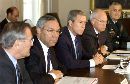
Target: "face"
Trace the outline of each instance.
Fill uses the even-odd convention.
[[[29,28],[26,28],[25,32],[26,38],[22,40],[19,41],[19,51],[20,57],[18,58],[24,58],[29,56],[30,54],[30,49],[32,45],[33,47],[33,42],[32,37],[33,39],[32,34]]]
[[[17,9],[13,9],[15,10],[11,13],[9,13],[9,20],[13,22],[17,21],[19,17],[19,11]]]
[[[117,21],[121,16],[122,9],[121,5],[112,5],[109,9],[109,14],[111,18],[115,21]]]
[[[59,36],[60,28],[59,24],[57,20],[49,20],[51,21],[47,21],[44,26],[44,28],[39,28],[37,29],[38,37],[47,47],[55,46],[55,45],[57,42]]]
[[[82,35],[83,32],[85,28],[86,20],[86,16],[81,15],[77,15],[77,16],[74,21],[69,21],[69,25],[70,27],[69,28],[71,31],[75,36],[78,35]]]
[[[105,12],[101,12],[100,14],[100,11],[94,19],[93,18],[92,24],[95,29],[99,32],[105,31],[107,22],[107,16]]]

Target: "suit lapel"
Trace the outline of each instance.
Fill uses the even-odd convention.
[[[73,51],[72,55],[75,60],[76,54],[75,56],[75,51],[72,39],[70,35],[69,31],[67,27],[64,28],[64,33],[67,37],[68,38],[69,44],[71,47],[72,53]]]
[[[41,55],[38,56],[42,56],[40,58],[42,59],[40,59],[43,64],[45,69],[46,69],[46,65],[44,53],[41,45],[37,37],[35,35],[34,37],[34,45],[38,46],[37,47],[37,51],[38,49],[37,53]],[[54,49],[52,47],[50,48],[51,54],[50,58],[51,60],[52,66],[55,70],[57,67],[57,62],[56,62]]]
[[[95,41],[94,41],[97,48],[99,47],[98,41],[98,37],[100,36],[97,36],[95,31],[91,23],[92,22],[88,22],[88,24],[89,28],[88,26],[86,31],[88,31],[87,34],[88,35],[93,38],[94,38]]]
[[[5,64],[6,63],[9,66],[10,69],[13,70],[11,71],[12,74],[13,74],[13,76],[12,77],[15,76],[15,81],[17,81],[17,79],[16,79],[16,71],[14,66],[12,62],[4,50],[4,49],[0,47],[0,55],[1,57],[0,58],[1,58],[1,60],[3,60]],[[14,71],[12,72],[12,71]],[[15,75],[14,75],[15,74]]]
[[[50,57],[51,61],[52,64],[53,68],[53,69],[57,69],[58,65],[56,59],[55,60],[56,56],[53,48],[52,47],[50,48],[51,54],[51,59]]]
[[[35,50],[31,52],[37,52],[35,53],[40,55],[36,55],[40,57],[38,57],[39,59],[41,64],[39,65],[42,65],[42,68],[43,66],[45,70],[44,70],[46,73],[46,65],[44,53],[41,45],[37,37],[35,35],[34,38],[34,42],[32,47],[34,47],[33,50]]]

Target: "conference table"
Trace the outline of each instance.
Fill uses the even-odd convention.
[[[130,74],[126,74],[124,75],[113,72],[115,71],[111,69],[102,69],[103,65],[114,65],[119,64],[119,60],[108,60],[102,64],[97,66],[94,68],[89,68],[91,69],[86,68],[80,69],[68,70],[67,74],[65,75],[69,76],[84,77],[89,77],[98,78],[98,84],[120,84],[120,82],[124,80],[126,78],[129,84],[130,84]]]

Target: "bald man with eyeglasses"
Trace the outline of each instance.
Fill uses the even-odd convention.
[[[97,10],[94,10],[90,16],[90,18],[87,23],[86,26],[85,30],[84,31],[82,37],[81,35],[82,39],[82,44],[85,50],[88,54],[90,57],[91,59],[92,57],[92,55],[98,52],[99,53],[103,55],[103,56],[107,56],[109,53],[110,52],[112,51],[112,48],[110,40],[108,38],[106,30],[105,32],[106,28],[107,20],[107,16],[104,10],[100,9],[95,9]]]

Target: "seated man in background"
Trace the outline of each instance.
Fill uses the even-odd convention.
[[[86,21],[86,17],[82,11],[80,10],[71,10],[69,13],[68,18],[68,22],[66,27],[64,27],[58,41],[55,47],[56,51],[56,55],[59,61],[66,66],[67,69],[85,68],[95,67],[94,66],[102,63],[103,61],[103,56],[97,53],[98,54],[93,55],[93,59],[89,59],[89,57],[87,57],[87,55],[84,51],[82,47],[81,42],[79,35],[83,35],[82,34],[85,28]],[[90,46],[89,44],[88,46]],[[83,59],[84,58],[86,59]]]
[[[63,77],[65,70],[63,66],[59,64],[59,63],[56,59],[55,53],[52,47],[56,45],[60,32],[60,27],[58,22],[56,18],[52,16],[48,15],[47,15],[40,17],[40,18],[37,22],[36,28],[37,32],[37,35],[35,36],[34,37],[33,47],[31,48],[30,57],[26,59],[25,60],[26,67],[34,84],[52,84],[56,83],[59,79]]]
[[[118,2],[112,2],[109,7],[109,12],[108,10],[109,15],[108,16],[108,20],[107,29],[106,29],[109,35],[108,35],[111,40],[113,48],[113,50],[122,49],[126,49],[127,47],[127,41],[130,41],[130,38],[128,38],[128,34],[123,27],[123,26],[119,21],[120,18],[122,14],[122,5]]]
[[[14,22],[18,20],[19,14],[19,10],[15,7],[11,7],[7,9],[6,12],[7,16],[6,17],[0,24],[0,33],[1,33],[4,27],[4,25],[8,23],[9,22]]]
[[[26,70],[24,64],[25,63],[20,61],[22,60],[19,60],[20,64],[18,63],[18,59],[21,59],[29,56],[30,54],[30,49],[33,44],[32,39],[32,37],[31,28],[29,24],[21,22],[11,22],[7,24],[6,24],[1,34],[0,43],[0,84],[32,84],[32,82],[29,76],[29,75]],[[21,64],[23,65],[20,65]]]
[[[92,55],[97,53],[98,52],[102,54],[103,55],[107,55],[110,53],[107,51],[112,51],[112,46],[110,40],[108,38],[107,32],[105,31],[107,22],[107,16],[104,10],[100,9],[95,9],[97,10],[94,10],[90,16],[90,21],[89,19],[86,25],[86,27],[84,31],[82,37],[81,35],[82,39],[82,44],[85,50],[88,54],[89,56],[93,56]]]

